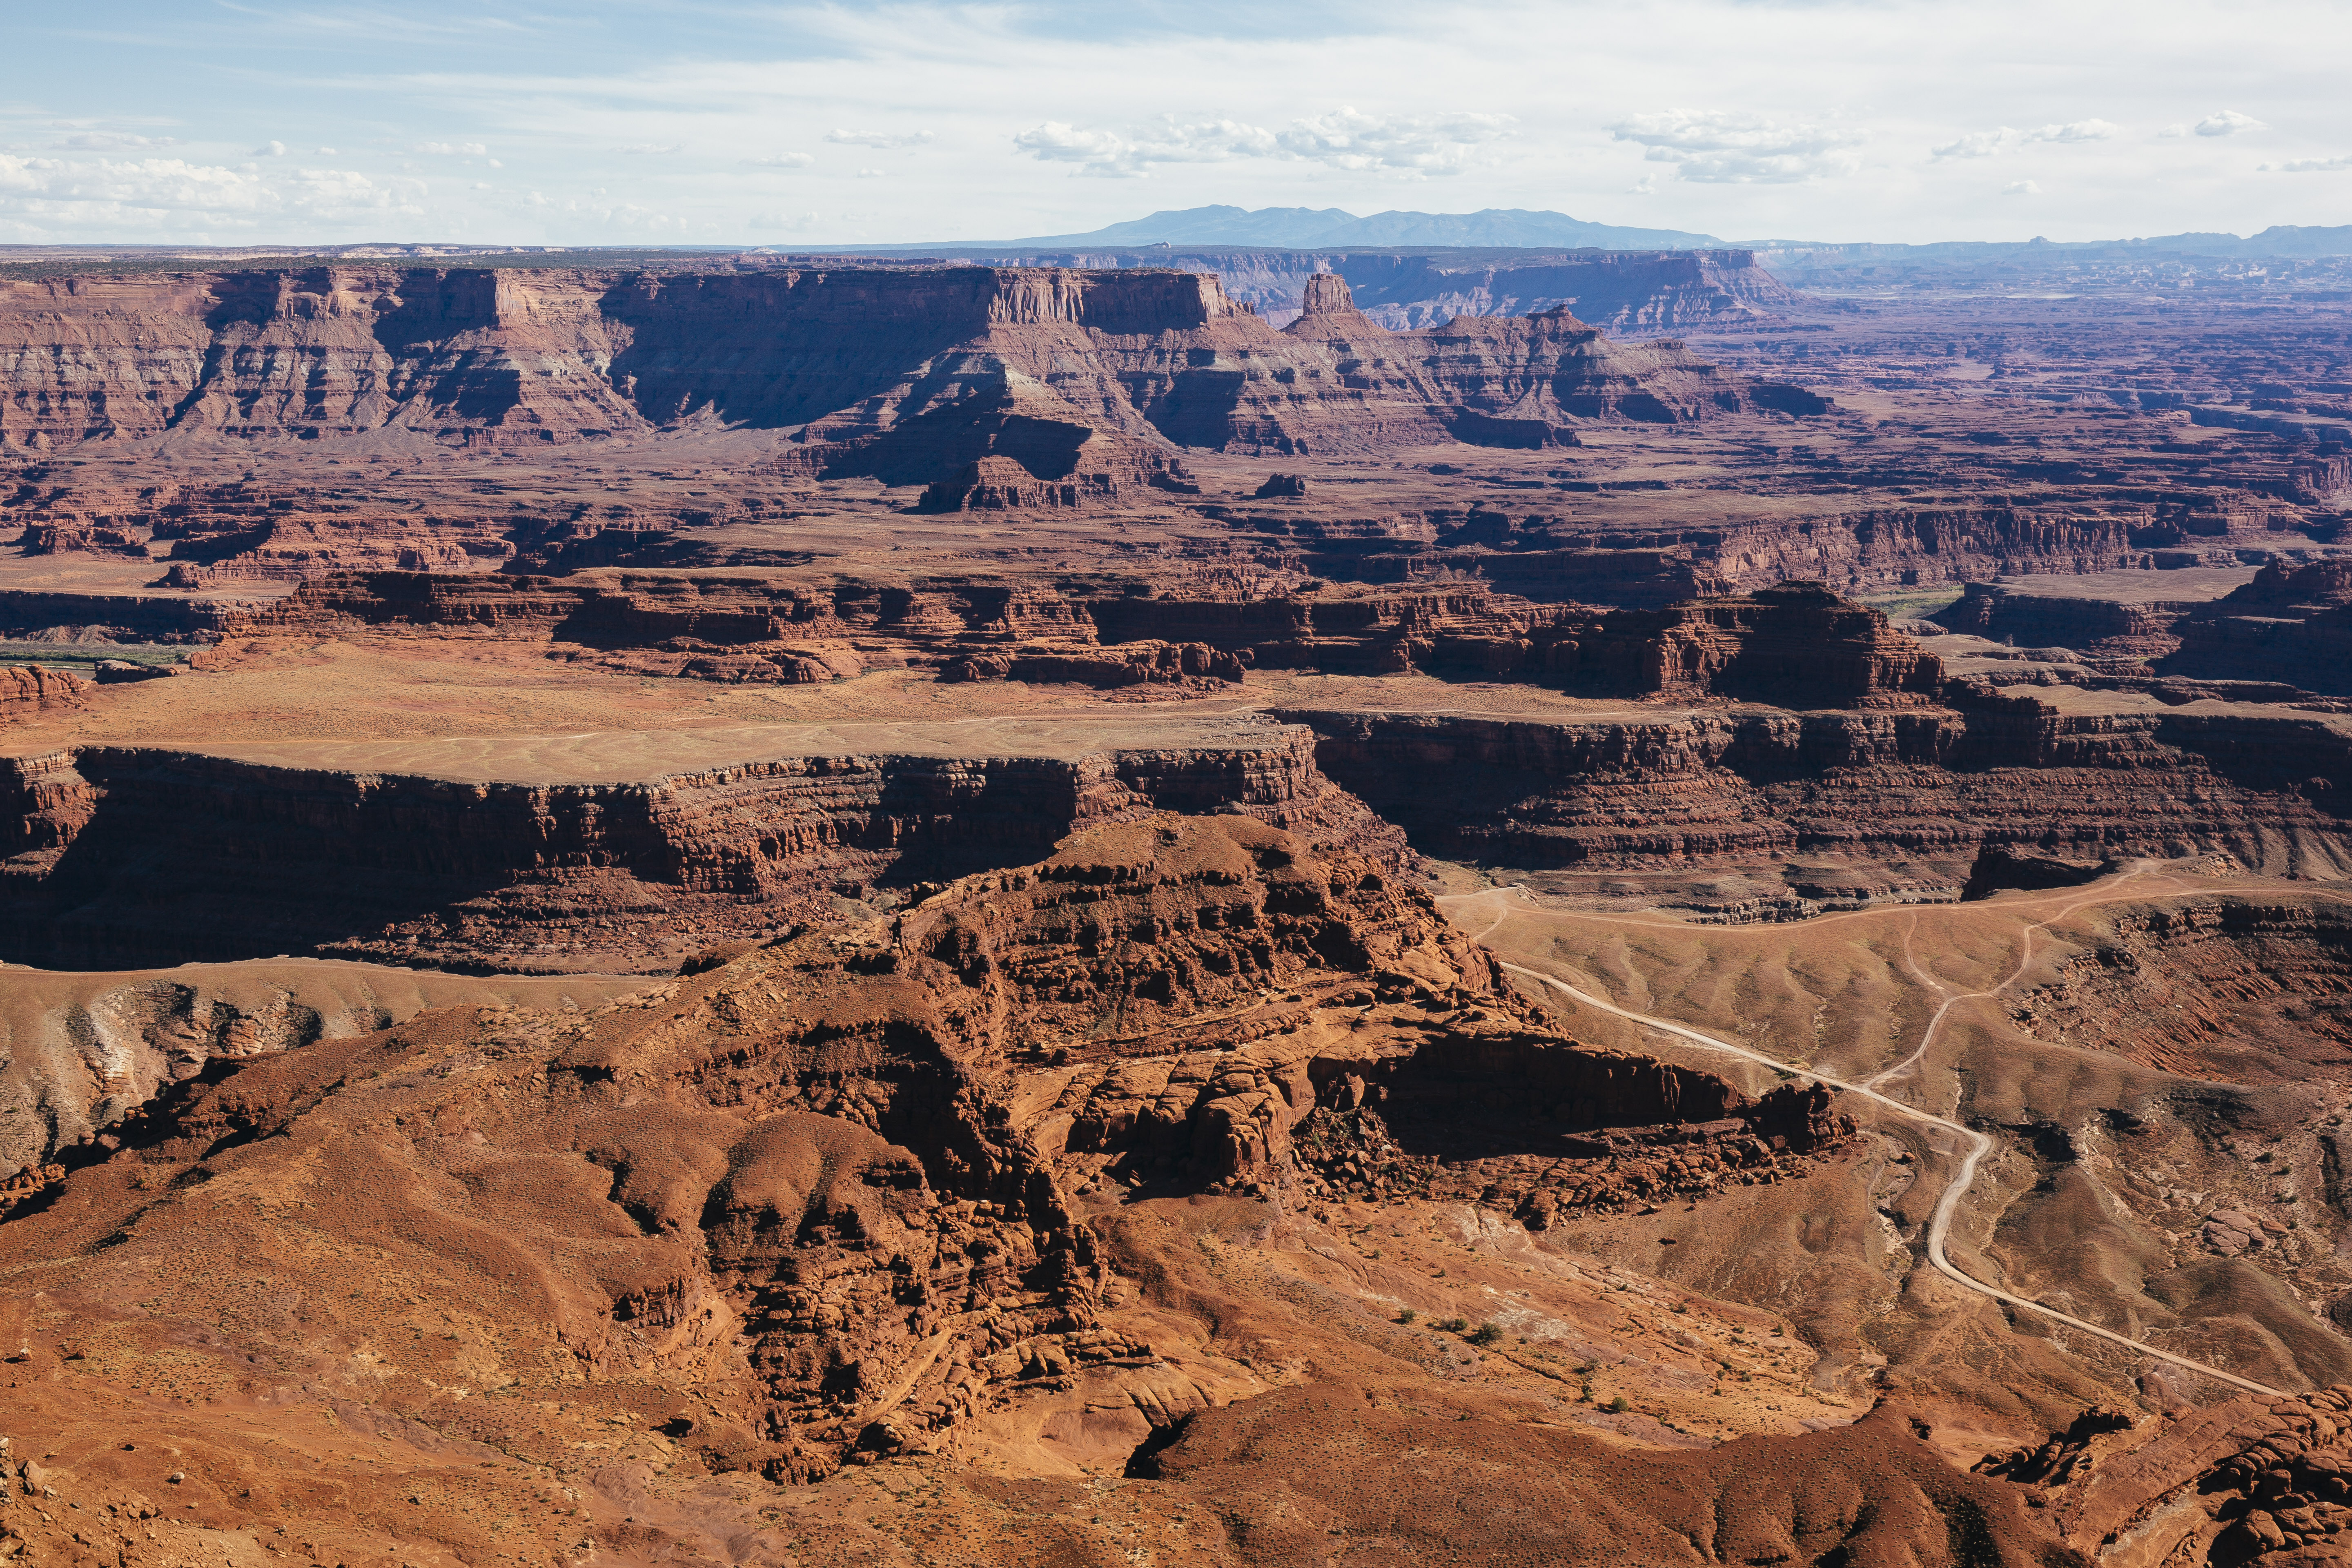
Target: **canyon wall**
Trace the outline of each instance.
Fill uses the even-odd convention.
[[[1979,851],[1989,845],[2039,849],[2077,858],[2223,852],[2264,873],[2340,879],[2352,870],[2352,739],[2322,717],[2187,711],[2063,712],[2029,696],[1959,691],[1952,704],[1895,711],[1693,713],[1648,720],[1509,721],[1448,714],[1282,710],[1277,716],[1317,729],[1318,765],[1432,852],[1519,868],[1622,869],[1775,865],[1797,855],[1917,863],[1920,889],[1956,898]],[[1443,793],[1423,787],[1435,776],[1454,782]]]
[[[1566,306],[1588,322],[1617,333],[1651,333],[1748,322],[1774,314],[1799,298],[1744,249],[1662,251],[1556,250],[1311,250],[1252,247],[1181,247],[1139,250],[1025,250],[969,255],[971,260],[998,264],[1112,269],[1168,267],[1215,274],[1226,293],[1279,324],[1297,314],[1316,278],[1342,279],[1371,318],[1393,331],[1415,330],[1463,316],[1528,314]]]
[[[1385,674],[1414,669],[1534,681],[1597,695],[1738,698],[1806,705],[1904,704],[1935,692],[1940,675],[1934,659],[1874,612],[1806,582],[1633,611],[1535,603],[1469,584],[1417,590],[1215,597],[1053,589],[966,579],[886,586],[844,582],[822,591],[732,576],[593,571],[560,578],[341,572],[307,582],[282,601],[223,621],[227,636],[334,635],[366,628],[460,631],[548,640],[616,653],[627,668],[735,681],[823,680],[863,668],[966,661],[1021,658],[1065,658],[1088,648],[1178,649],[1176,670],[1232,680],[1250,667]]]
[[[457,970],[541,972],[669,970],[698,946],[831,914],[836,899],[1040,853],[1075,828],[1152,809],[1245,812],[1313,837],[1391,853],[1398,836],[1315,771],[1307,731],[1246,721],[1048,749],[1003,735],[904,736],[913,751],[767,757],[603,782],[526,783],[253,761],[173,749],[91,746],[0,759],[0,937],[11,960],[67,968],[310,953]]]
[[[1429,342],[1375,326],[1377,358],[1279,333],[1206,276],[1160,269],[881,268],[695,273],[329,266],[305,269],[0,281],[0,442],[42,447],[187,430],[237,439],[339,437],[397,429],[475,447],[569,441],[709,423],[794,431],[817,445],[806,462],[823,471],[861,443],[970,397],[1003,397],[1010,377],[1035,411],[1134,438],[1239,450],[1322,451],[1435,438],[1460,415],[1508,416],[1551,375],[1566,378],[1553,414],[1584,419],[1692,417],[1748,403],[1744,386],[1668,345],[1621,352],[1560,310]]]

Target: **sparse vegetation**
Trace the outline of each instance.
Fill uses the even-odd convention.
[[[1416,1310],[1405,1308],[1399,1312],[1395,1321],[1402,1324],[1411,1324],[1417,1321],[1419,1315]]]
[[[1482,1323],[1475,1330],[1470,1331],[1466,1337],[1470,1343],[1483,1347],[1497,1342],[1504,1337],[1503,1331],[1490,1321]]]
[[[1453,1317],[1444,1319],[1433,1321],[1432,1327],[1440,1331],[1458,1333],[1469,1328],[1467,1320],[1460,1317]]]

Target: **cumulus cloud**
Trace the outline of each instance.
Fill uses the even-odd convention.
[[[815,163],[812,154],[795,152],[785,152],[741,161],[748,166],[773,168],[805,168]]]
[[[1952,158],[1976,158],[1994,155],[2009,145],[2015,133],[2009,128],[2004,127],[1994,131],[1974,133],[1958,138],[1952,142],[1931,149],[1931,157],[1937,160]]]
[[[2199,121],[2193,127],[2194,133],[2201,137],[2218,137],[2231,135],[2240,132],[2264,129],[2264,122],[2234,110],[2222,110]]]
[[[272,140],[252,150],[251,155],[255,157],[278,157],[286,155],[288,152],[286,144],[279,141]]]
[[[934,133],[927,131],[903,134],[872,132],[856,132],[836,128],[826,136],[826,142],[836,144],[854,145],[880,150],[893,150],[927,143],[935,140]]]
[[[1228,119],[1186,123],[1171,117],[1122,133],[1050,121],[1013,137],[1015,148],[1041,161],[1076,163],[1081,174],[1141,178],[1158,164],[1220,163],[1242,159],[1266,159],[1313,163],[1345,171],[1423,176],[1457,174],[1473,161],[1477,150],[1511,135],[1510,116],[1463,113],[1435,117],[1380,117],[1343,107],[1331,113],[1270,129]]]
[[[1709,184],[1790,184],[1853,172],[1859,164],[1852,150],[1867,138],[1863,132],[1847,127],[1777,121],[1760,116],[1676,110],[1631,117],[1609,127],[1616,140],[1643,145],[1646,161],[1674,164],[1679,179]]]
[[[58,140],[49,144],[54,150],[92,152],[132,152],[167,149],[179,144],[178,139],[167,136],[156,137],[123,132],[79,132]]]
[[[2011,183],[2005,185],[2000,193],[2005,196],[2013,196],[2034,195],[2042,194],[2042,187],[2035,182],[2030,179]]]
[[[2118,133],[2120,128],[2104,120],[2091,119],[2079,121],[2047,124],[2034,129],[2001,128],[1966,135],[1930,150],[1935,160],[1991,156],[2009,149],[2037,143],[2074,144],[2110,139]]]
[[[2297,159],[2280,163],[2264,163],[2256,166],[2260,172],[2300,173],[2339,172],[2352,170],[2352,154],[2334,157]]]
[[[181,159],[79,160],[0,156],[0,229],[28,236],[68,237],[87,234],[232,231],[293,222],[329,225],[423,216],[424,183],[413,180],[379,181],[351,171],[301,168],[259,173],[251,164],[240,169],[194,163]]]
[[[479,142],[427,142],[415,144],[409,149],[414,153],[449,156],[485,156],[488,152],[486,144]]]

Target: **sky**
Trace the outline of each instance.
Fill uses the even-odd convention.
[[[420,0],[331,5],[261,0],[115,0],[101,7],[0,0],[0,244],[330,244],[364,241],[780,247],[998,239],[1083,231],[1163,209],[1218,204],[1450,212],[1515,206],[1740,240],[2088,239],[2352,221],[2352,16],[2340,0],[1620,0],[1511,4],[1220,0],[828,5],[722,0]]]

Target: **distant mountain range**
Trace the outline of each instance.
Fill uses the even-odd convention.
[[[1801,257],[1819,262],[1885,261],[1972,266],[2000,258],[2069,256],[2122,259],[2130,256],[2190,256],[2216,258],[2352,257],[2352,226],[2275,226],[2252,237],[2201,232],[2126,239],[2079,241],[1955,241],[1919,245],[1780,239],[1728,240],[1699,232],[1589,223],[1555,211],[1490,208],[1463,215],[1391,211],[1362,217],[1339,208],[1275,207],[1254,209],[1221,205],[1171,210],[1081,233],[1000,240],[841,247],[836,253],[875,255],[936,254],[1003,256],[1025,252],[1132,252],[1160,247],[1188,250],[1273,249],[1331,252],[1384,249],[1676,250],[1740,248],[1780,261]]]
[[[1720,247],[1725,242],[1710,236],[1676,230],[1633,227],[1585,222],[1557,212],[1489,208],[1467,215],[1391,211],[1361,217],[1340,209],[1282,207],[1250,210],[1226,205],[1158,212],[1084,234],[1031,237],[1006,243],[1013,246],[1128,247],[1160,244],[1192,247],[1215,245],[1304,249],[1371,248],[1402,247],[1682,249]]]

